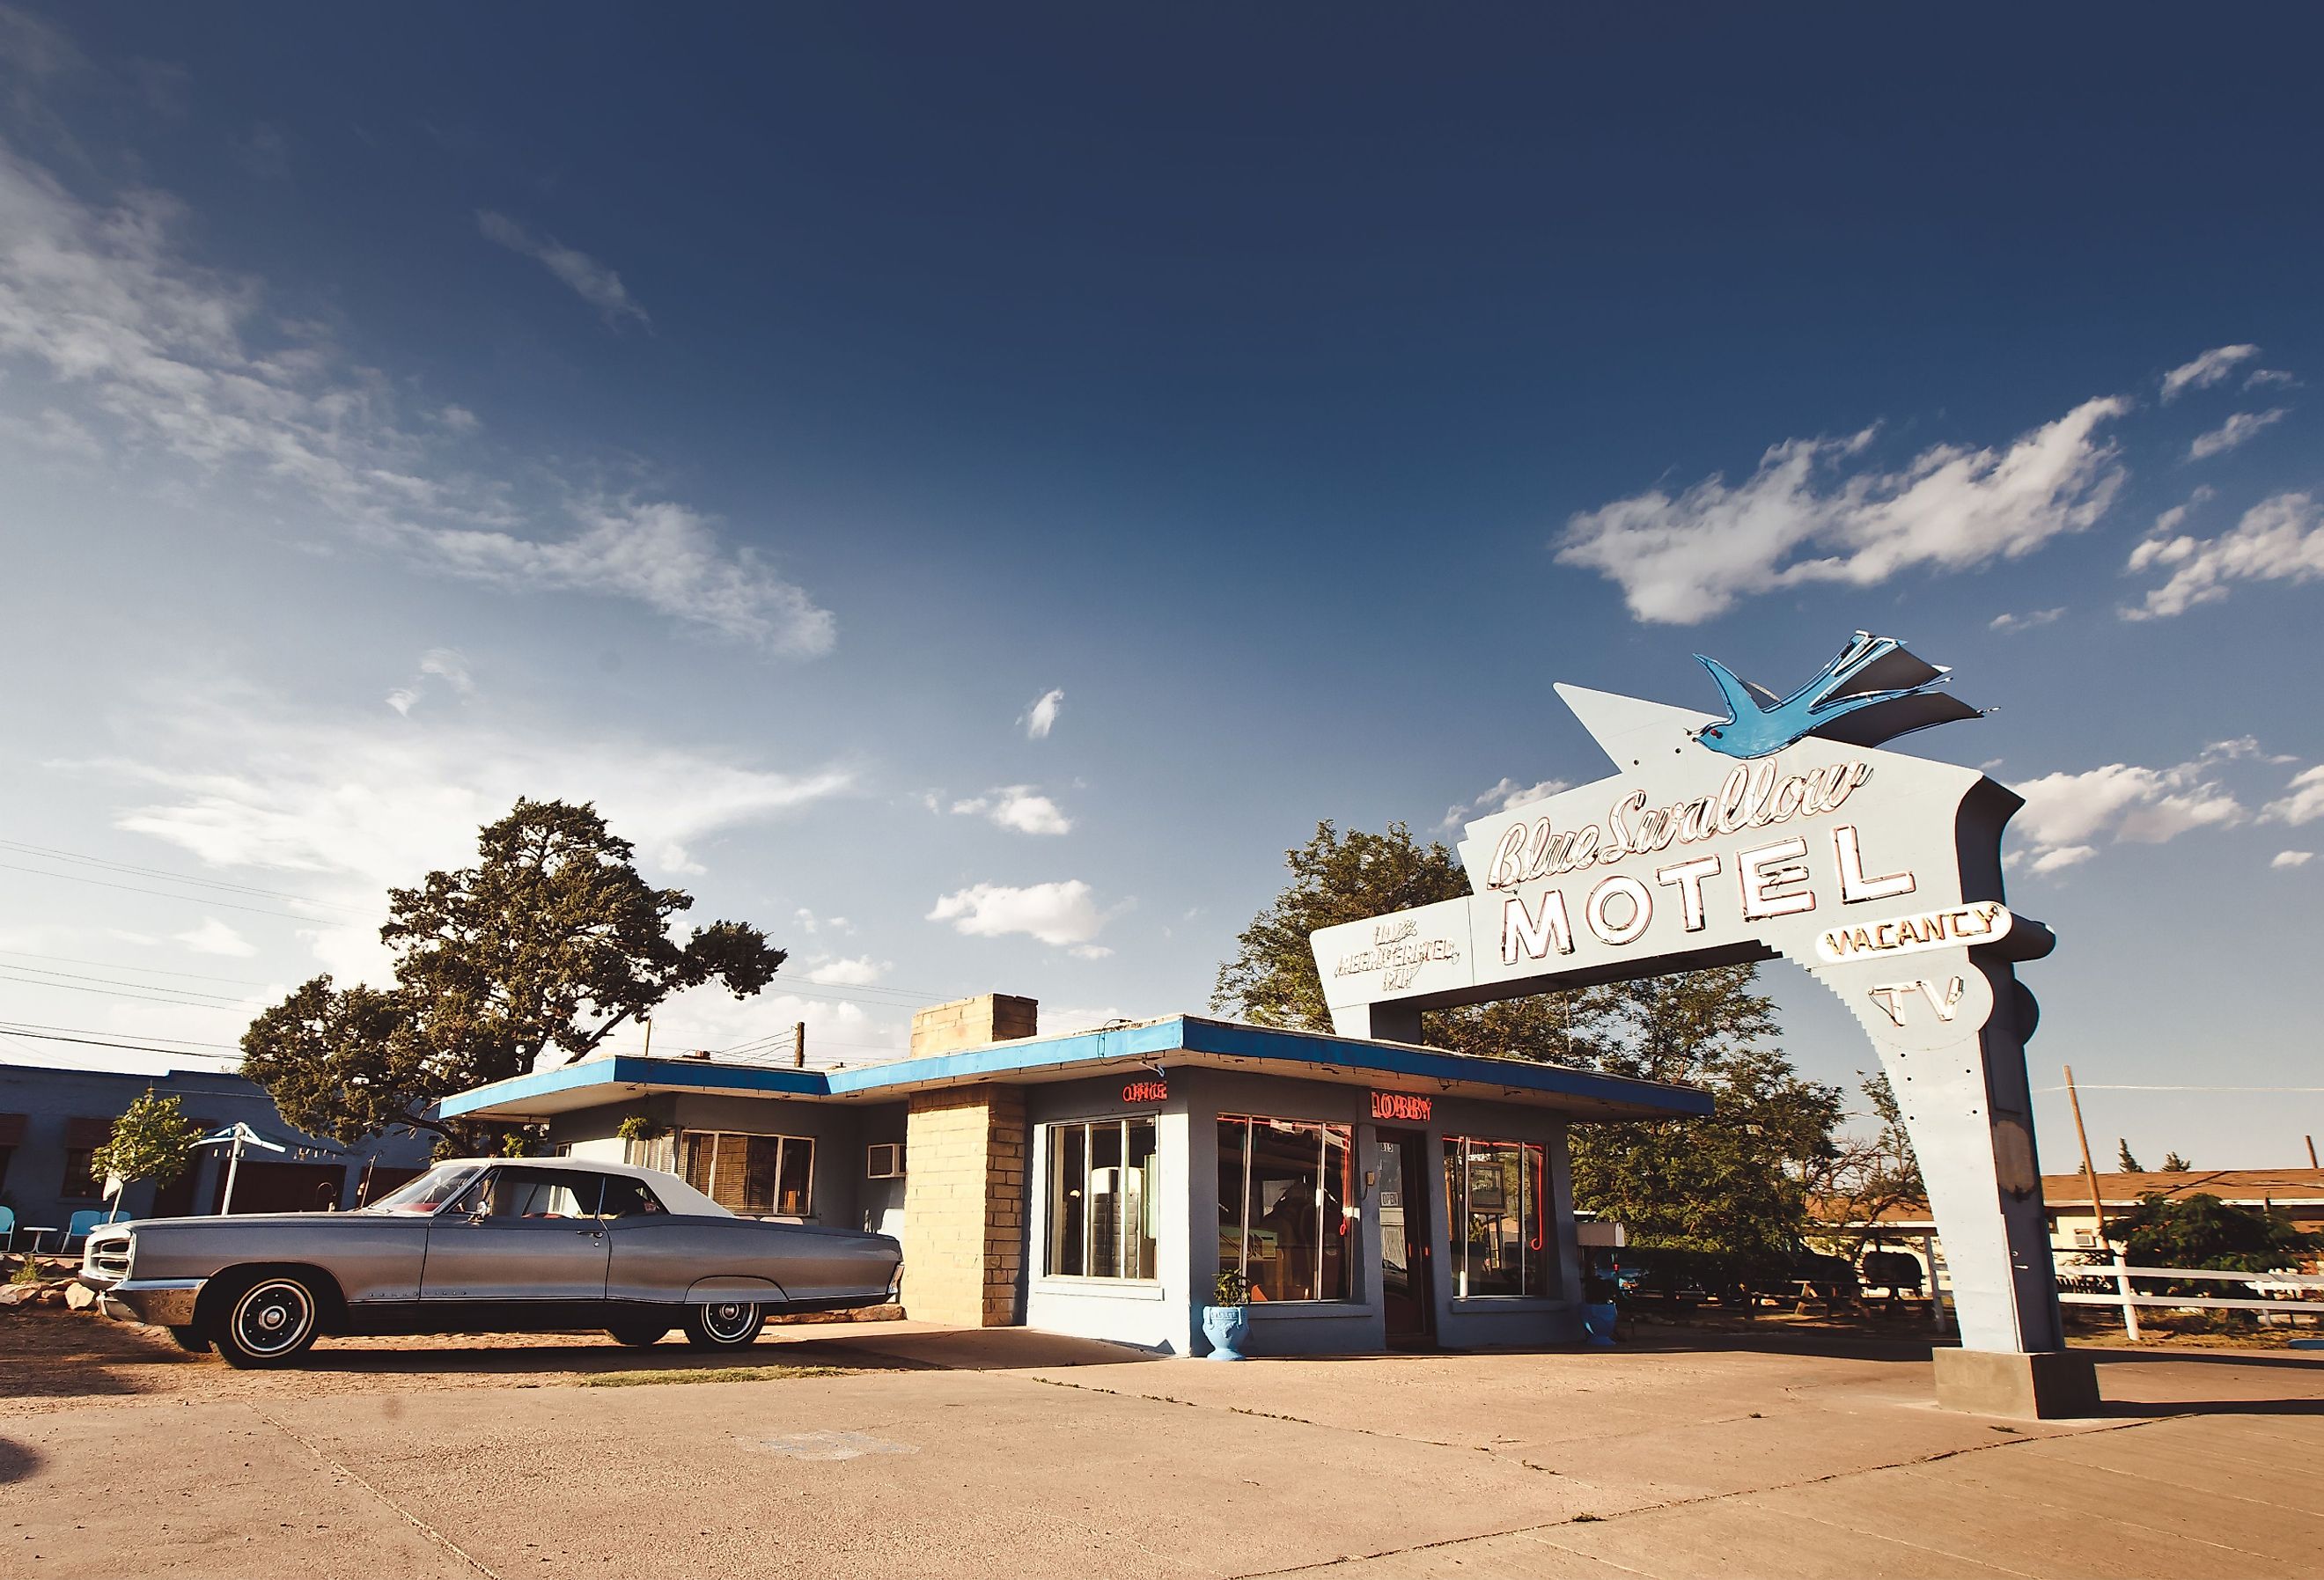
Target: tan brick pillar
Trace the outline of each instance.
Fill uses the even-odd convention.
[[[981,1085],[918,1093],[910,1099],[907,1133],[904,1306],[913,1319],[964,1326],[1011,1326],[1019,1322],[1018,1287],[1025,1266],[1027,1135],[1023,1094],[1014,1087]]]

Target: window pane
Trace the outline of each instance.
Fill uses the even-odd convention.
[[[1084,1273],[1084,1252],[1086,1198],[1086,1131],[1083,1125],[1051,1126],[1048,1272],[1073,1277]]]
[[[1325,1298],[1318,1285],[1323,1197],[1321,1138],[1317,1127],[1280,1121],[1255,1121],[1251,1125],[1247,1274],[1255,1298],[1274,1301]]]
[[[1448,1225],[1452,1234],[1455,1293],[1462,1297],[1539,1295],[1546,1293],[1545,1213],[1541,1197],[1544,1150],[1530,1144],[1446,1138],[1445,1155]]]
[[[1123,1127],[1118,1121],[1093,1124],[1090,1128],[1089,1219],[1089,1272],[1092,1276],[1121,1277]]]
[[[1351,1299],[1351,1281],[1357,1223],[1347,1209],[1352,1196],[1351,1132],[1345,1127],[1322,1126],[1323,1158],[1318,1268],[1314,1298],[1323,1299]]]
[[[1219,1270],[1242,1268],[1244,1246],[1246,1157],[1249,1121],[1238,1119],[1222,1119],[1217,1125],[1217,1159],[1219,1220]]]
[[[803,1217],[810,1216],[814,1145],[811,1138],[784,1138],[774,1199],[774,1211],[780,1215]]]
[[[1128,1123],[1129,1149],[1126,1169],[1125,1222],[1132,1227],[1126,1238],[1127,1258],[1123,1276],[1149,1280],[1157,1276],[1157,1218],[1159,1209],[1159,1164],[1156,1141],[1157,1123],[1151,1119],[1133,1119]]]

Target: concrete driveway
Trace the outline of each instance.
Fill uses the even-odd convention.
[[[1935,1411],[1924,1352],[1897,1344],[1761,1339],[1543,1354],[1422,1355],[1213,1365],[1015,1331],[954,1333],[902,1323],[781,1330],[738,1362],[755,1381],[649,1381],[700,1375],[699,1361],[672,1344],[644,1355],[585,1341],[327,1343],[312,1373],[234,1374],[214,1362],[110,1352],[43,1372],[56,1386],[0,1399],[0,1500],[10,1575],[254,1575],[290,1571],[366,1575],[2310,1575],[2324,1564],[2324,1361],[2282,1355],[2100,1354],[2107,1418],[2035,1426]]]

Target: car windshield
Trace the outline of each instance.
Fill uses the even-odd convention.
[[[482,1170],[482,1164],[440,1164],[361,1210],[372,1213],[431,1215],[463,1190]]]

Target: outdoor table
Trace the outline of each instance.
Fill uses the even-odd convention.
[[[20,1224],[17,1227],[19,1233],[32,1235],[31,1255],[39,1255],[42,1237],[51,1234],[58,1234],[62,1232],[55,1226],[43,1226]]]

